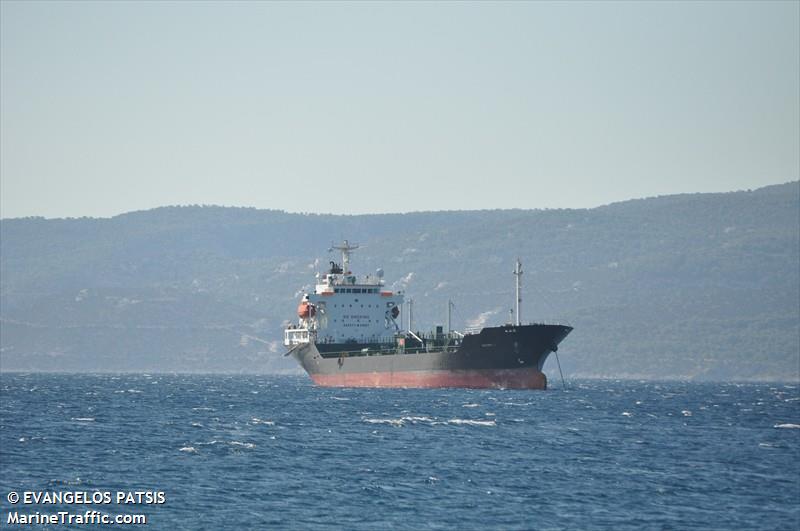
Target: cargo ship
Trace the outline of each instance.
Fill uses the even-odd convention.
[[[413,330],[413,318],[409,315],[407,330],[398,322],[404,303],[404,292],[387,289],[381,268],[372,274],[357,277],[350,269],[351,254],[359,246],[346,240],[330,249],[341,251],[341,262],[330,261],[326,271],[317,273],[314,292],[303,295],[298,307],[298,321],[284,329],[284,343],[289,349],[286,354],[293,356],[317,385],[326,387],[489,388],[512,389],[547,389],[547,379],[542,369],[549,354],[556,352],[561,341],[572,331],[572,327],[560,324],[522,324],[520,320],[520,297],[521,262],[517,260],[514,273],[516,280],[516,310],[513,323],[462,332],[450,329],[451,302],[447,303],[448,327],[438,326],[426,333]]]

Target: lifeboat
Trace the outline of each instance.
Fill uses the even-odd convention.
[[[300,318],[307,319],[315,316],[315,306],[307,301],[302,301],[298,307],[298,315]]]

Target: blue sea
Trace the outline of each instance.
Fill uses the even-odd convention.
[[[146,514],[148,522],[142,529],[664,529],[800,529],[800,390],[796,384],[693,383],[595,380],[573,381],[546,391],[355,389],[317,388],[304,376],[4,374],[0,375],[0,528],[68,528],[63,525],[6,525],[9,513],[85,512],[95,508],[106,514]],[[58,492],[161,492],[165,503],[101,504],[9,504],[9,492]]]

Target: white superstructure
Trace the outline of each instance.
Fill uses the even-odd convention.
[[[332,246],[331,250],[340,250],[342,254],[341,265],[331,261],[328,271],[318,273],[314,293],[305,294],[298,309],[299,322],[285,330],[285,345],[290,346],[313,341],[317,343],[381,343],[392,342],[395,333],[399,332],[398,320],[403,302],[403,292],[394,292],[384,287],[383,271],[379,269],[374,275],[357,276],[350,271],[350,253],[359,247],[345,240],[342,245]]]

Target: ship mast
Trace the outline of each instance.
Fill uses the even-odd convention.
[[[521,277],[523,273],[521,266],[521,262],[519,258],[517,258],[514,271],[516,287],[516,325],[519,326],[521,325],[520,311],[521,298],[520,287],[521,281]]]
[[[452,329],[452,319],[451,312],[452,308],[454,305],[452,301],[453,300],[448,299],[447,306],[447,331],[448,335],[451,333]]]
[[[349,266],[350,252],[360,247],[358,244],[350,244],[348,240],[344,240],[342,245],[336,245],[332,244],[330,250],[336,249],[341,251],[342,255],[342,266],[344,274],[350,274],[351,272]]]

